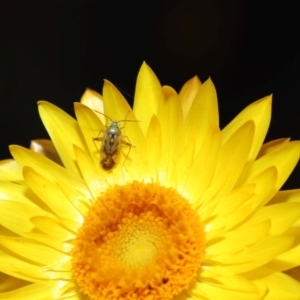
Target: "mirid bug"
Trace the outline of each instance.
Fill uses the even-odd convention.
[[[106,115],[100,112],[92,110],[103,115],[110,120],[110,123],[106,130],[100,130],[98,137],[93,138],[94,143],[97,141],[101,141],[102,143],[100,151],[101,157],[100,163],[104,170],[108,170],[112,169],[116,162],[116,158],[119,152],[121,144],[125,145],[129,147],[129,149],[124,162],[126,161],[130,152],[132,145],[128,137],[123,135],[120,126],[120,122],[139,122],[134,120],[126,120],[114,121]],[[99,135],[103,132],[103,136]],[[124,138],[128,140],[124,142]]]

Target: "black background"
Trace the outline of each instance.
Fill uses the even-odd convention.
[[[1,158],[11,157],[6,146],[10,144],[19,144],[27,147],[31,139],[48,137],[38,116],[36,106],[37,100],[47,100],[59,106],[73,115],[73,102],[79,100],[86,87],[102,92],[103,78],[109,79],[119,88],[126,92],[128,101],[132,101],[136,77],[141,64],[145,60],[155,72],[163,85],[171,85],[178,91],[186,80],[197,74],[202,81],[211,76],[218,93],[221,122],[222,128],[248,104],[269,94],[274,93],[272,122],[266,141],[287,136],[300,140],[300,125],[297,88],[300,77],[300,58],[298,8],[290,1],[269,1],[229,0],[145,1],[141,0],[129,1],[96,1],[21,0],[17,1],[1,1],[0,32],[0,150]],[[300,168],[297,168],[284,188],[293,188],[300,187]]]

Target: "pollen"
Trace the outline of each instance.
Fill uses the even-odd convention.
[[[147,184],[134,182],[123,186],[114,186],[101,195],[90,209],[81,228],[78,233],[73,253],[73,262],[74,276],[80,290],[92,300],[141,299],[157,300],[161,299],[170,300],[192,283],[203,260],[205,243],[205,237],[203,227],[198,214],[191,207],[188,201],[173,189],[160,186],[156,184]]]

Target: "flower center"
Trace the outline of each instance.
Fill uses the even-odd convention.
[[[78,233],[73,253],[73,263],[74,275],[81,291],[91,299],[106,299],[110,300],[123,299],[171,299],[178,294],[192,282],[202,262],[205,243],[203,227],[197,214],[191,207],[188,201],[180,195],[173,189],[162,187],[156,184],[147,184],[134,182],[124,186],[116,186],[106,191],[91,208],[85,219],[84,223]]]

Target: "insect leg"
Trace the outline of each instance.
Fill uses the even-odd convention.
[[[95,146],[95,147],[98,151],[100,153],[101,146],[99,147],[96,143],[96,141],[100,141],[102,142],[104,138],[104,133],[105,131],[104,130],[100,130],[98,136],[93,138],[93,142]],[[99,135],[103,134],[102,136]]]
[[[98,148],[95,143],[95,141],[103,141],[103,137],[104,135],[101,137],[99,136],[105,132],[104,130],[100,130],[98,136],[93,138],[93,141],[96,147],[97,148]]]
[[[128,146],[129,148],[128,152],[124,161],[123,164],[124,165],[128,157],[132,147],[134,147],[131,143],[128,137],[128,136],[123,135],[122,138],[121,143],[124,145]],[[126,138],[127,140],[128,141],[124,141],[123,138]]]

